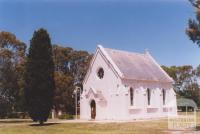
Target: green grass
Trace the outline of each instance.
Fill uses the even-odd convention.
[[[17,120],[17,121],[10,120],[8,121],[0,121],[0,134],[136,134],[155,134],[166,133],[170,133],[172,132],[167,129],[167,120],[163,120],[145,121],[140,121],[128,123],[77,123],[73,123],[53,124],[47,124],[44,126],[38,126],[33,124],[30,120],[22,121]],[[198,131],[200,131],[200,113],[198,113],[198,126]]]
[[[108,123],[104,124],[94,123],[76,123],[56,124],[50,124],[43,126],[34,126],[27,123],[20,123],[16,124],[10,123],[8,124],[4,123],[4,126],[0,126],[0,134],[122,134],[141,133],[150,133],[154,134],[159,133],[167,129],[167,126],[166,121],[156,121],[152,122],[148,121],[149,122],[144,122],[124,123]]]

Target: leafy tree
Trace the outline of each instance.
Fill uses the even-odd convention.
[[[186,33],[190,39],[191,40],[195,43],[200,47],[200,0],[189,0],[194,7],[195,7],[196,11],[196,19],[189,19],[188,24],[188,26],[186,30]]]
[[[200,88],[198,83],[194,82],[192,83],[191,83],[187,85],[186,86],[184,89],[179,92],[181,96],[185,96],[183,97],[188,98],[194,100],[199,107],[200,105]]]
[[[71,72],[74,79],[74,84],[77,85],[82,85],[83,80],[86,74],[87,70],[89,66],[90,61],[92,57],[93,56],[88,53],[89,52],[83,51],[74,51],[71,55],[70,69],[70,73]]]
[[[9,103],[7,99],[6,99],[1,96],[0,99],[0,118],[4,118],[8,115],[7,114],[11,112],[11,108]]]
[[[193,73],[193,67],[189,65],[184,65],[186,66],[182,66],[176,67],[178,66],[165,67],[167,66],[162,66],[163,69],[167,72],[169,76],[173,78],[174,82],[174,86],[175,90],[176,91],[178,92],[184,88],[184,86],[191,82],[194,74],[193,75],[194,71]]]
[[[68,47],[62,47],[58,45],[53,45],[53,56],[55,67],[55,71],[62,72],[66,74],[69,74],[70,72],[69,67],[70,63],[71,55],[72,54],[74,50],[72,48]]]
[[[186,66],[173,66],[169,67],[163,66],[162,67],[168,74],[170,76],[174,79],[174,88],[179,98],[180,97],[184,97],[192,99],[196,102],[199,107],[200,105],[200,92],[199,81],[200,77],[199,73],[200,65],[195,69],[193,69],[193,67],[189,65],[184,65]]]
[[[73,92],[73,78],[69,75],[67,75],[62,72],[60,72],[56,71],[55,74],[55,78],[54,76],[55,81],[55,85],[56,89],[55,87],[54,104],[54,108],[57,114],[59,110],[60,110],[69,114],[73,114],[74,112],[74,99],[72,98]]]
[[[82,87],[82,82],[87,70],[92,55],[85,51],[76,51],[73,49],[69,47],[62,47],[58,45],[54,45],[53,47],[53,51],[55,67],[55,78],[54,76],[56,88],[54,100],[54,109],[57,111],[61,110],[65,112],[70,114],[74,114],[75,110],[75,107],[73,93],[76,85]],[[80,98],[78,95],[78,99]]]
[[[23,72],[23,66],[25,59],[25,54],[26,46],[24,43],[17,39],[15,35],[11,33],[2,31],[1,33],[0,31],[0,96],[2,103],[1,102],[0,103],[0,109],[6,109],[3,111],[7,113],[7,114],[12,111],[10,110],[9,112],[5,110],[8,109],[12,109],[8,107],[12,107],[13,112],[14,111],[18,110],[22,110],[21,109],[18,104],[21,100],[21,98],[23,98],[22,94],[19,93],[23,91],[23,85],[22,87],[23,80],[23,76],[21,72]],[[3,103],[3,107],[5,107],[5,103],[7,106],[7,108],[3,108],[1,107],[2,105]]]
[[[49,35],[45,29],[40,29],[36,31],[35,31],[31,40],[30,43],[29,53],[27,57],[26,71],[25,78],[25,95],[29,114],[33,121],[39,121],[41,125],[42,124],[48,119],[50,112],[52,108],[54,91],[55,87],[54,80],[54,66],[52,52],[52,48],[51,41]]]
[[[57,115],[60,110],[69,114],[73,114],[74,112],[74,102],[72,97],[73,93],[73,76],[71,75],[69,66],[70,64],[71,54],[73,51],[73,49],[69,47],[62,47],[58,45],[53,45],[53,52],[55,68],[55,73],[54,77],[55,81],[55,88],[54,105],[54,109]]]
[[[186,30],[186,33],[190,39],[191,40],[200,47],[200,0],[189,0],[194,8],[195,8],[196,12],[196,18],[194,19],[189,19],[188,24],[188,26]],[[195,78],[193,83],[188,84],[187,87],[189,90],[182,91],[186,97],[187,96],[189,98],[193,98],[196,102],[198,105],[199,107],[200,105],[200,92],[199,83],[198,83],[200,79],[199,80],[200,72],[200,66],[198,66],[194,73],[195,73],[193,78]]]

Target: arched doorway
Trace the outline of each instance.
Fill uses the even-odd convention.
[[[91,119],[95,119],[96,115],[96,104],[95,100],[92,100],[90,104],[91,112]]]

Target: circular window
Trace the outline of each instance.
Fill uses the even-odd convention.
[[[97,73],[98,77],[101,79],[102,79],[104,75],[104,71],[103,68],[99,68],[99,69]]]

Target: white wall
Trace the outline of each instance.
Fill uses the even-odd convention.
[[[89,103],[93,98],[96,102],[96,119],[108,119],[121,118],[119,114],[122,113],[124,114],[126,110],[127,109],[123,108],[125,100],[123,95],[119,94],[119,88],[121,88],[121,80],[116,73],[113,72],[111,65],[109,65],[104,57],[101,52],[97,50],[95,57],[94,63],[90,66],[90,70],[88,73],[88,78],[85,79],[85,83],[83,83],[83,96],[81,102],[81,115],[80,115],[82,119],[90,119],[91,112],[90,111],[90,105]],[[93,95],[88,98],[85,98],[84,95],[91,88],[95,89],[98,93],[98,91],[101,91],[103,96],[105,99],[105,101],[99,101],[97,97],[96,99]],[[101,66],[104,70],[104,75],[103,79],[99,79],[97,75],[97,71]],[[119,106],[123,107],[119,109]],[[118,99],[119,97],[123,99]]]
[[[129,93],[127,101],[128,101],[128,113],[129,119],[136,119],[153,118],[157,118],[166,117],[169,115],[175,115],[177,114],[176,101],[176,96],[174,91],[172,88],[168,89],[164,89],[166,90],[166,101],[165,105],[163,104],[162,91],[163,88],[158,88],[150,89],[151,91],[151,96],[150,105],[148,105],[147,92],[147,88],[145,88],[141,86],[142,87],[135,88],[134,91],[135,91],[134,96],[134,104],[132,107],[130,104],[130,93]],[[134,85],[127,87],[127,91],[128,90]],[[167,109],[167,111],[165,111],[162,109]],[[168,105],[170,102],[170,106]],[[171,111],[169,110],[170,108],[171,110]],[[173,105],[172,103],[173,101]]]
[[[117,74],[113,69],[102,53],[98,48],[94,57],[93,62],[90,67],[83,84],[83,91],[81,99],[80,118],[83,119],[91,119],[90,103],[93,98],[96,103],[96,120],[104,120],[108,119],[119,120],[141,119],[148,118],[152,118],[165,117],[169,114],[162,109],[167,106],[163,106],[162,91],[163,88],[167,90],[166,95],[166,104],[172,100],[176,100],[175,93],[172,88],[172,83],[147,82],[145,81],[121,80]],[[130,106],[130,95],[129,90],[131,86],[135,90],[134,97],[134,106]],[[97,75],[97,71],[101,66],[104,70],[104,75],[103,79],[99,79]],[[147,88],[150,88],[151,92],[151,104],[152,105],[148,106],[147,99]],[[173,103],[174,107],[171,112],[175,115],[176,113],[176,103]],[[97,96],[95,92],[99,93],[99,91],[105,100],[100,100],[101,97]]]

